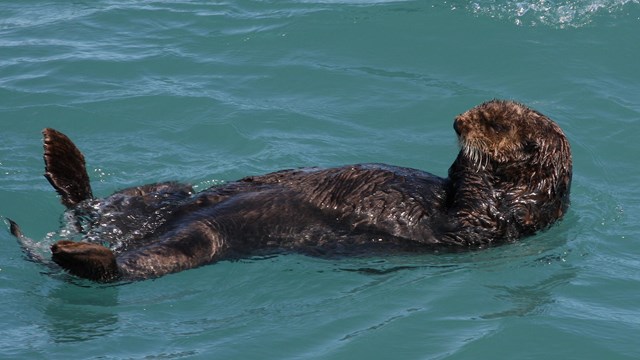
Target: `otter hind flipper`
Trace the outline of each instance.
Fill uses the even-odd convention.
[[[116,281],[120,276],[115,256],[111,250],[101,245],[84,242],[76,242],[65,240],[61,240],[51,246],[52,260],[57,264],[72,274],[81,277],[100,282]]]
[[[65,135],[51,128],[47,128],[43,130],[44,140],[44,147],[45,177],[61,197],[62,204],[70,208],[82,201],[93,197],[89,179],[86,169],[84,156],[71,140]]]

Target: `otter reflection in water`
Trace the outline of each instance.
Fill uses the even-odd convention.
[[[513,241],[548,227],[563,216],[568,207],[572,169],[570,147],[561,129],[547,117],[516,102],[495,100],[482,104],[456,117],[454,125],[461,149],[445,179],[419,170],[380,164],[360,164],[326,169],[310,168],[280,171],[260,176],[252,176],[194,193],[190,185],[171,182],[147,185],[123,190],[101,200],[93,197],[83,155],[65,135],[53,129],[44,129],[45,176],[60,195],[83,241],[60,240],[51,247],[52,260],[72,274],[97,281],[137,280],[156,277],[227,259],[274,251],[293,251],[311,255],[325,256],[402,251],[419,251],[475,249]],[[11,232],[19,238],[25,239],[17,225],[11,221]]]

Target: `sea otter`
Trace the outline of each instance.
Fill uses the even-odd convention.
[[[60,196],[82,241],[61,240],[51,246],[52,260],[74,275],[102,282],[153,278],[226,259],[273,251],[292,251],[321,256],[361,254],[374,252],[476,249],[514,241],[548,227],[562,217],[568,209],[572,169],[570,146],[561,129],[548,117],[517,102],[493,99],[455,117],[454,126],[461,148],[445,179],[419,170],[380,164],[359,164],[326,169],[310,168],[284,170],[264,175],[247,177],[196,193],[189,185],[171,182],[129,188],[102,199],[93,198],[83,155],[68,137],[53,129],[44,129],[45,176]],[[18,226],[10,221],[13,235],[24,238]]]

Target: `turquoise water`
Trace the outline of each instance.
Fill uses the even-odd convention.
[[[152,280],[113,286],[95,285],[27,261],[10,233],[0,229],[0,358],[212,359],[640,359],[640,189],[640,144],[640,3],[626,0],[342,1],[113,1],[60,3],[28,0],[0,2],[0,215],[13,218],[46,249],[59,225],[62,208],[43,174],[41,128],[54,127],[68,134],[84,152],[96,194],[105,195],[124,187],[165,180],[191,181],[199,189],[244,176],[297,166],[329,166],[361,162],[383,162],[419,168],[444,176],[458,149],[451,123],[455,115],[494,97],[519,100],[557,120],[570,139],[574,155],[573,206],[564,221],[550,230],[516,244],[474,253],[332,260],[289,255],[221,263]]]

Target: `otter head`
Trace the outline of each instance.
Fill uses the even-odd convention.
[[[561,129],[552,121],[540,113],[514,101],[494,100],[482,104],[456,117],[454,127],[458,137],[462,153],[479,169],[489,165],[515,167],[522,165],[530,169],[527,173],[534,171],[536,166],[553,167],[559,173],[571,173],[571,155],[568,142]]]
[[[74,275],[96,281],[110,281],[116,279],[119,274],[115,256],[111,250],[101,245],[84,242],[76,242],[65,240],[61,240],[51,246],[52,257],[53,261]]]

